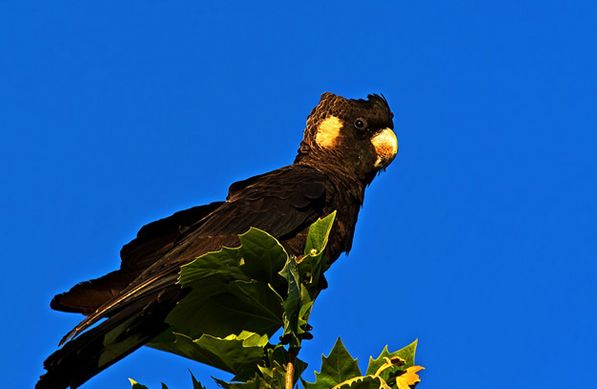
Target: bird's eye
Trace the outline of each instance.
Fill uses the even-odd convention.
[[[354,126],[358,129],[363,129],[367,127],[367,123],[365,119],[361,118],[357,118],[354,123]]]

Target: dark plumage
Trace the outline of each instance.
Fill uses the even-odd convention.
[[[164,318],[186,292],[176,283],[180,266],[209,251],[239,244],[238,235],[253,227],[265,230],[281,241],[291,255],[301,255],[308,227],[318,218],[337,210],[336,220],[326,252],[328,265],[350,250],[359,209],[363,202],[365,189],[379,171],[388,166],[397,153],[397,141],[393,131],[393,115],[385,99],[377,95],[369,95],[367,100],[352,100],[326,92],[309,116],[298,154],[293,164],[231,185],[226,200],[185,210],[142,227],[136,238],[121,249],[121,268],[100,278],[78,284],[67,292],[55,296],[51,303],[53,309],[70,312],[80,312],[88,316],[62,339],[62,343],[69,341],[45,361],[46,374],[39,379],[37,389],[77,387],[99,372],[151,340],[166,329]],[[116,353],[106,352],[111,343],[126,344]],[[110,335],[119,326],[128,329],[114,340]],[[94,328],[89,327],[102,318],[108,318]]]

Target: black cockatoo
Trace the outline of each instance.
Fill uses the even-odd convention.
[[[51,303],[52,309],[86,314],[86,318],[63,338],[63,347],[52,354],[43,364],[47,371],[37,383],[37,389],[76,387],[162,333],[168,327],[164,319],[186,292],[177,282],[180,267],[206,252],[239,245],[238,235],[255,226],[279,239],[290,255],[301,255],[309,226],[317,219],[337,210],[336,222],[330,236],[325,255],[328,266],[351,247],[359,210],[363,203],[365,189],[378,173],[390,164],[398,152],[397,138],[393,130],[393,115],[385,98],[379,95],[369,95],[367,99],[348,99],[325,92],[309,116],[297,156],[291,165],[231,184],[226,200],[184,210],[142,227],[136,238],[121,248],[121,268],[99,278],[77,284],[67,292],[55,296]],[[118,341],[126,345],[115,352],[105,350],[112,340],[111,333],[127,325],[126,338]],[[101,319],[106,319],[92,328]]]

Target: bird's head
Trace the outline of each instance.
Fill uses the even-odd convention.
[[[386,100],[383,96],[373,94],[368,96],[367,100],[359,99],[347,99],[328,92],[322,95],[320,101],[308,117],[306,128],[296,161],[308,161],[312,164],[331,165],[350,174],[356,174],[358,178],[368,182],[372,180],[376,173],[385,168],[393,161],[398,151],[398,141],[393,129],[393,115]]]

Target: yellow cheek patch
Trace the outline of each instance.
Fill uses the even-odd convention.
[[[377,159],[374,166],[377,168],[382,167],[389,165],[396,155],[398,151],[398,141],[396,136],[394,132],[389,128],[385,128],[371,139],[371,143],[372,143],[375,149],[377,155]]]
[[[317,129],[316,140],[317,144],[322,147],[326,148],[330,148],[335,146],[339,137],[341,128],[343,127],[343,122],[337,117],[332,115],[328,117],[320,123]]]

